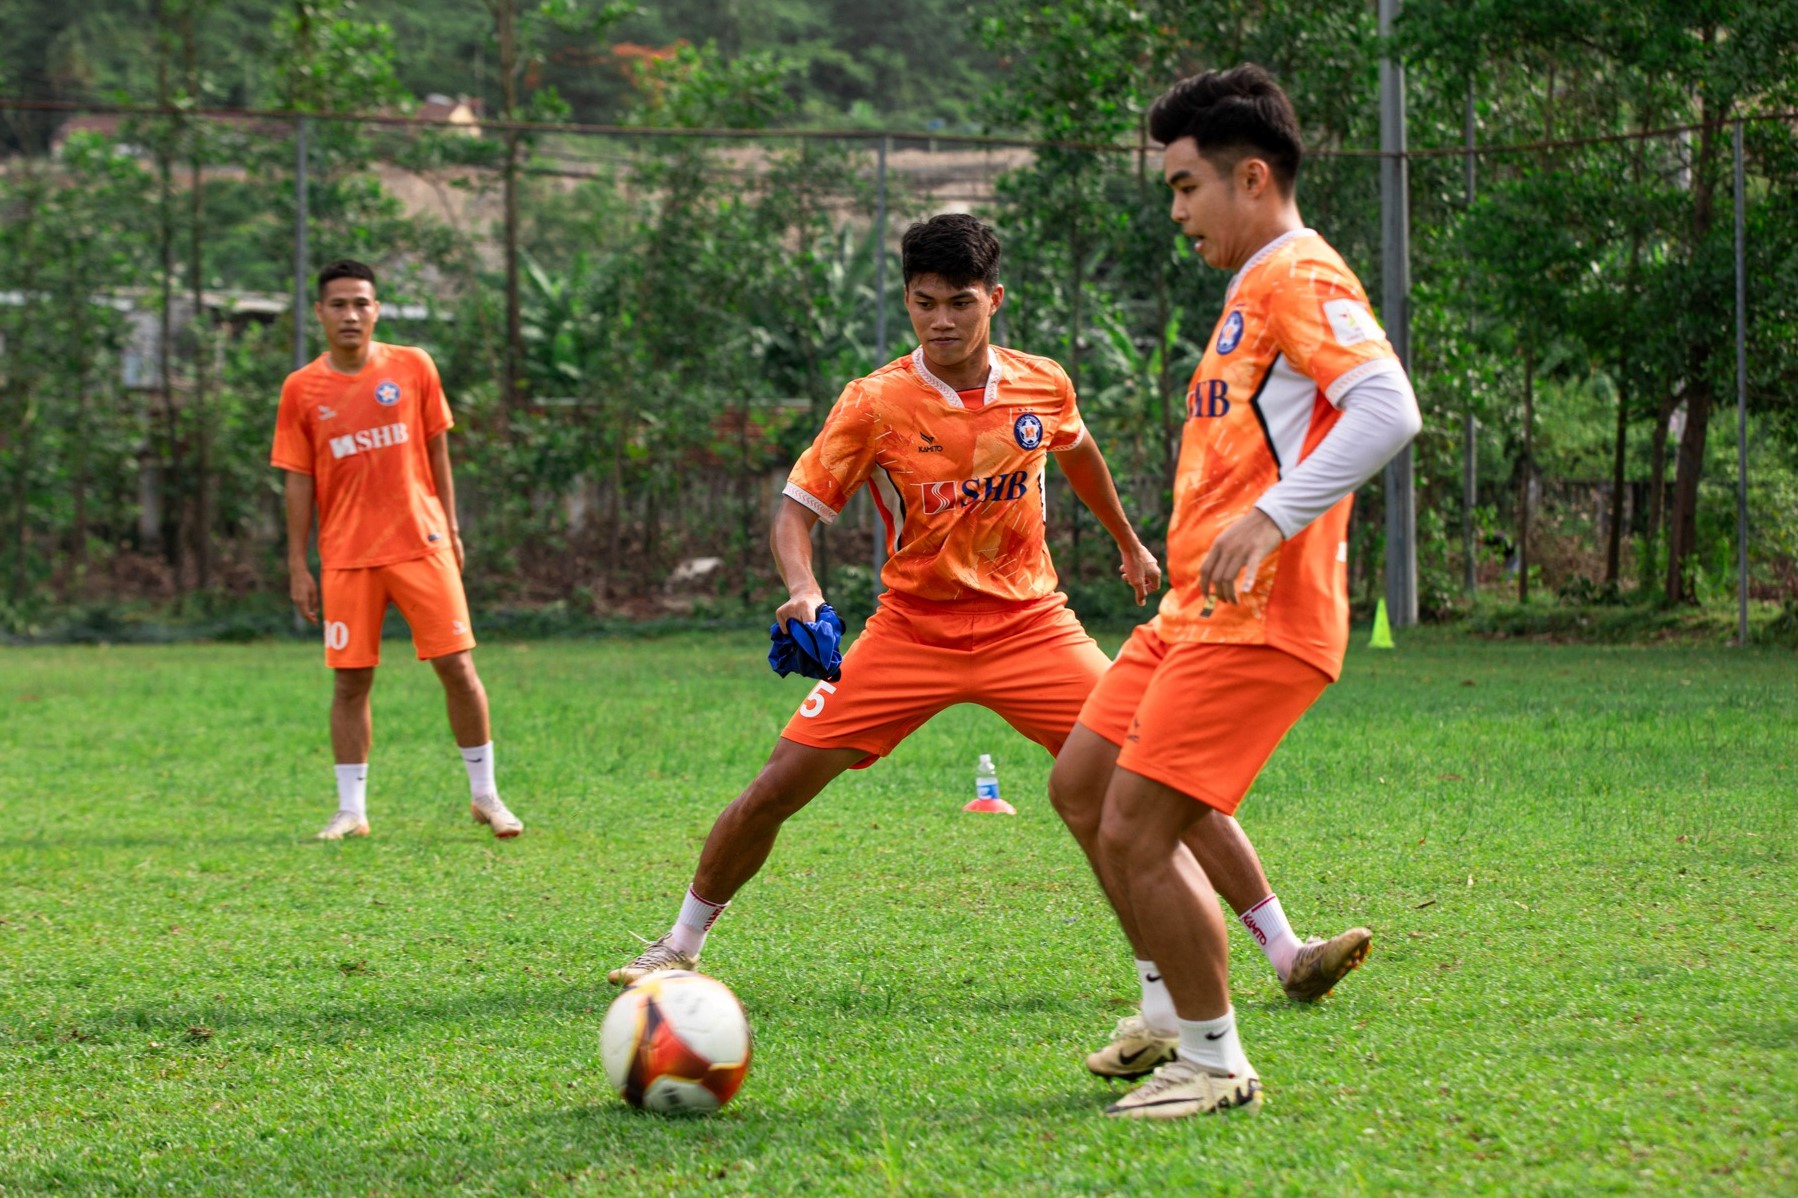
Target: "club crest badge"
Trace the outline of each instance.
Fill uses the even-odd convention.
[[[1242,339],[1244,328],[1244,321],[1240,310],[1232,310],[1225,319],[1217,339],[1216,348],[1219,355],[1227,355],[1235,349]]]
[[[1038,416],[1026,412],[1014,421],[1014,437],[1018,445],[1025,450],[1034,450],[1041,445],[1044,433],[1044,425]]]
[[[375,395],[378,403],[384,406],[392,406],[398,403],[401,396],[400,385],[390,380],[381,382],[376,388]]]

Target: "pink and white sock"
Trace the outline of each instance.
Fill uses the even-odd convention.
[[[700,897],[690,886],[676,922],[669,934],[669,943],[674,950],[690,957],[698,958],[711,927],[728,906],[728,902],[715,904]]]
[[[1287,977],[1294,957],[1302,945],[1291,929],[1277,895],[1271,894],[1238,917],[1240,921],[1274,967],[1282,982]]]

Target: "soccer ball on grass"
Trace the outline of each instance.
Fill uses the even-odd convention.
[[[751,1032],[741,1005],[728,986],[707,976],[685,970],[669,970],[647,975],[625,989],[609,1008],[600,1031],[602,1059],[609,1082],[631,1105],[658,1112],[710,1113],[725,1105],[738,1090],[747,1074],[751,1053]]]

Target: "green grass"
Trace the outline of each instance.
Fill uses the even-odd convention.
[[[1260,955],[1234,932],[1233,990],[1245,1044],[1269,1087],[1263,1117],[1141,1126],[1098,1116],[1113,1091],[1079,1066],[1135,995],[1128,955],[1079,856],[1042,798],[1048,759],[979,708],[947,712],[874,770],[847,776],[790,824],[773,860],[719,924],[705,962],[742,997],[757,1030],[757,1059],[739,1100],[711,1120],[669,1120],[630,1111],[608,1091],[595,1057],[608,969],[670,921],[710,819],[759,764],[804,687],[766,673],[755,637],[732,634],[618,641],[490,644],[476,655],[494,700],[501,782],[529,832],[498,844],[472,825],[434,679],[395,643],[377,688],[371,840],[328,846],[308,839],[332,809],[324,671],[310,645],[0,650],[0,812],[0,1193],[370,1194],[1758,1194],[1798,1191],[1797,663],[1776,650],[1564,648],[1411,635],[1394,654],[1352,653],[1347,672],[1277,753],[1242,815],[1301,934],[1366,922],[1377,934],[1370,963],[1315,1008],[1285,1003]],[[1017,819],[961,815],[980,751],[993,751]]]

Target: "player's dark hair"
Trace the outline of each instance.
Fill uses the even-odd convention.
[[[942,214],[913,224],[906,231],[901,240],[902,276],[906,286],[916,277],[934,274],[956,288],[972,286],[976,281],[990,290],[999,282],[1000,244],[992,228],[969,214]]]
[[[367,264],[351,259],[338,259],[327,264],[320,271],[317,278],[318,296],[322,299],[325,289],[329,282],[344,278],[364,280],[375,286],[376,282],[374,271]]]
[[[1193,137],[1200,154],[1225,174],[1247,155],[1264,158],[1282,195],[1292,195],[1304,153],[1297,118],[1289,98],[1266,70],[1256,64],[1243,64],[1225,71],[1211,70],[1181,80],[1157,98],[1147,116],[1150,135],[1165,147],[1184,137]]]

